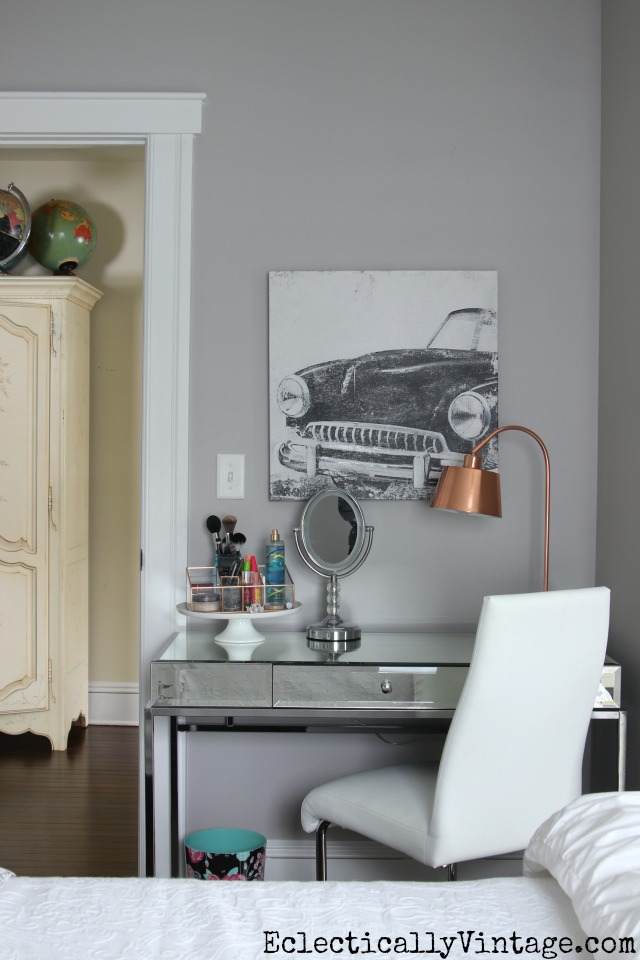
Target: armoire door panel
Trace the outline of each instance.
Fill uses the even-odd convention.
[[[0,553],[22,551],[33,555],[45,547],[37,541],[43,530],[42,510],[46,511],[48,487],[48,422],[49,376],[48,349],[51,311],[47,305],[11,304],[12,318],[8,318],[4,303],[0,309]]]
[[[46,592],[46,572],[21,563],[6,563],[0,560],[0,647],[2,654],[0,661],[0,713],[45,709],[48,705],[48,658]]]

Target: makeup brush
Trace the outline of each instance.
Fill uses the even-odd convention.
[[[219,533],[222,525],[220,518],[215,515],[212,515],[207,518],[206,522],[207,530],[212,534],[214,549],[214,553],[218,553],[220,542]]]
[[[231,536],[234,532],[237,521],[236,516],[228,514],[230,515],[225,515],[222,519],[222,523],[224,527],[225,533],[225,540],[228,545],[230,541]]]
[[[234,548],[235,552],[242,553],[242,548],[246,542],[247,539],[245,535],[239,532],[234,532],[231,536],[231,546]]]

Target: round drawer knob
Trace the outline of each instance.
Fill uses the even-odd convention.
[[[382,693],[387,694],[392,693],[392,683],[388,680],[384,680],[381,684],[381,689]]]

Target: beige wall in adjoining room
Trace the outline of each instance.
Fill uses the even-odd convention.
[[[0,181],[15,183],[27,197],[32,211],[49,198],[70,199],[82,205],[92,217],[97,231],[97,246],[91,259],[76,274],[104,293],[91,316],[90,544],[89,681],[136,683],[139,674],[140,462],[141,350],[144,213],[144,147],[108,148],[80,148],[1,150],[0,155]],[[17,275],[40,275],[48,273],[28,255],[11,272]]]

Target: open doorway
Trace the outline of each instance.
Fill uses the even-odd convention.
[[[144,273],[142,363],[140,529],[143,562],[140,577],[140,750],[139,859],[141,873],[145,872],[145,765],[153,761],[145,751],[144,708],[149,696],[151,660],[178,625],[177,602],[182,598],[187,557],[188,433],[193,137],[201,131],[204,93],[170,93],[0,92],[0,147],[95,145],[99,147],[142,144],[145,152]],[[166,803],[158,802],[157,813],[167,819]]]
[[[91,314],[90,428],[89,609],[89,719],[91,723],[138,724],[138,704],[140,633],[140,475],[144,236],[145,154],[144,145],[48,146],[4,147],[0,152],[0,183],[14,182],[26,196],[32,212],[49,199],[69,199],[82,205],[92,218],[99,239],[92,257],[77,274],[104,294]],[[27,253],[13,269],[12,275],[37,276],[49,273]]]

